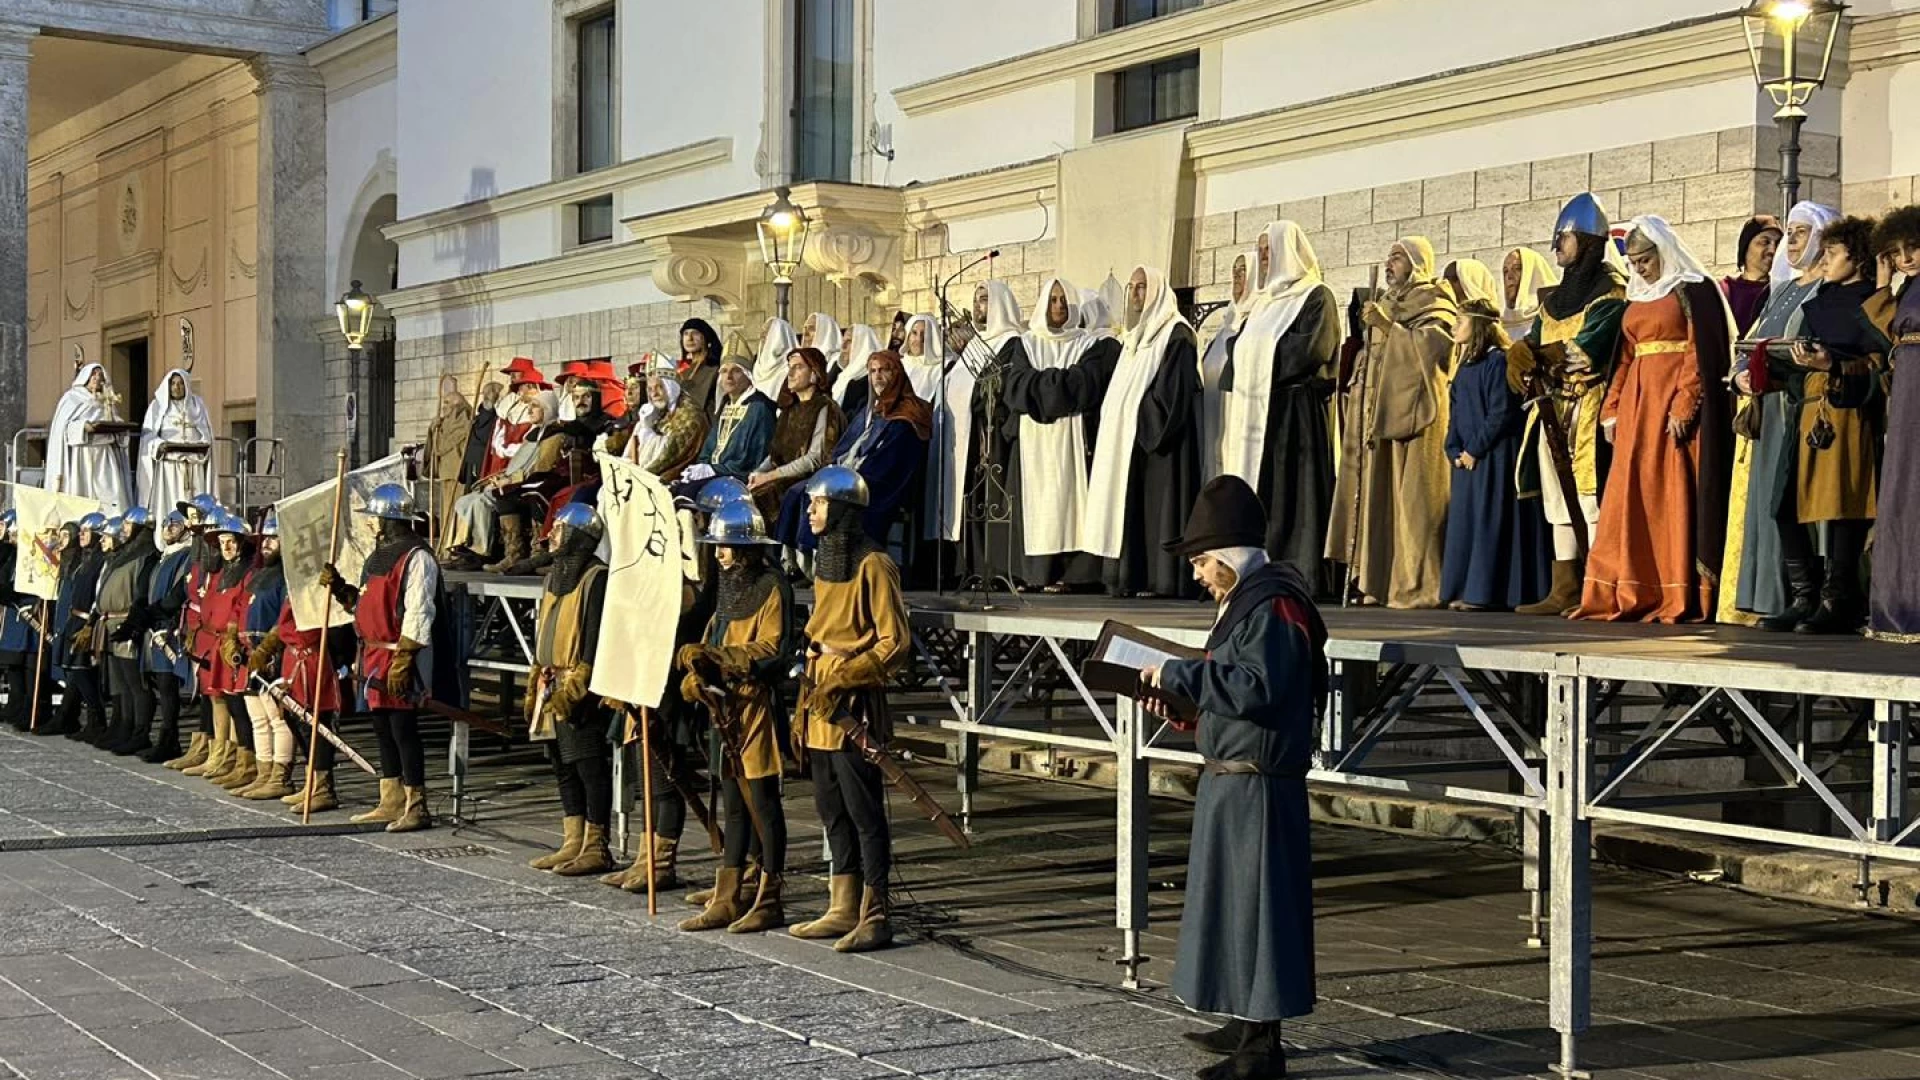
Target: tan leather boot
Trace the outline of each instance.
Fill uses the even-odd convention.
[[[700,932],[726,928],[741,916],[742,910],[738,898],[742,869],[723,867],[716,872],[715,884],[710,901],[702,911],[680,922],[677,929],[687,932]]]
[[[405,786],[404,791],[404,799],[403,808],[399,817],[387,826],[386,832],[398,833],[422,830],[431,827],[432,821],[426,809],[424,787]]]
[[[820,918],[791,926],[788,930],[792,936],[805,939],[839,938],[851,932],[860,921],[861,878],[850,874],[834,874],[829,881],[830,900],[828,909]]]
[[[1525,615],[1561,615],[1570,610],[1578,607],[1581,600],[1582,583],[1581,564],[1575,560],[1555,560],[1552,571],[1552,586],[1549,594],[1537,603],[1524,605],[1515,608],[1515,613]]]
[[[780,927],[786,923],[782,901],[783,878],[776,874],[763,875],[751,907],[738,919],[728,926],[728,933],[741,934],[760,933]]]
[[[501,517],[498,522],[502,533],[503,559],[483,566],[484,571],[492,573],[502,573],[517,562],[527,559],[529,554],[528,546],[529,522],[518,514]]]
[[[299,780],[299,785],[288,794],[281,797],[282,804],[295,805],[304,801],[308,783],[306,772],[303,768],[300,772],[294,773],[290,771],[289,782]],[[317,772],[314,777],[317,779]]]
[[[234,768],[214,779],[215,783],[227,791],[237,793],[252,785],[258,778],[259,763],[253,750],[243,749],[238,751]]]
[[[869,951],[885,947],[892,943],[892,930],[890,920],[890,902],[886,886],[867,885],[863,892],[858,924],[836,942],[834,948],[836,952],[853,953]]]
[[[317,813],[337,809],[339,805],[335,789],[331,770],[324,770],[315,772],[311,804],[311,813]],[[285,798],[293,800],[289,803],[289,811],[297,816],[307,812],[307,802],[304,792],[297,792]]]
[[[268,765],[265,775],[249,787],[243,789],[238,793],[241,798],[257,801],[281,798],[289,795],[294,790],[289,783],[290,763],[284,762],[273,762]]]
[[[680,884],[677,874],[677,853],[678,841],[661,837],[654,837],[654,886],[657,891],[679,888]],[[647,875],[645,865],[645,852],[642,848],[634,868],[629,870],[626,881],[622,886],[627,892],[644,893],[647,888]]]
[[[184,768],[181,772],[188,776],[209,777],[230,768],[233,762],[234,743],[222,738],[216,733],[207,738],[205,755],[199,764]]]
[[[537,870],[550,871],[573,860],[580,853],[585,827],[585,820],[583,816],[565,816],[563,820],[563,841],[561,847],[556,851],[529,861],[529,866]]]
[[[554,868],[552,872],[561,876],[576,877],[605,872],[612,864],[612,857],[607,842],[605,826],[587,823],[577,853],[573,859]]]
[[[757,891],[761,868],[758,862],[749,859],[742,873],[740,881],[740,894],[739,898],[744,906],[749,898]],[[685,898],[690,906],[704,908],[712,896],[714,890],[710,887],[688,893]]]
[[[396,778],[381,778],[379,781],[380,801],[374,808],[349,818],[351,823],[389,823],[398,819],[404,807],[404,796],[400,780]]]
[[[205,733],[195,731],[190,737],[187,751],[180,756],[169,760],[163,763],[163,768],[176,771],[188,769],[203,764],[209,751],[208,740]]]

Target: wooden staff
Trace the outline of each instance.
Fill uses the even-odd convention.
[[[30,731],[36,730],[38,710],[42,695],[42,686],[45,670],[46,627],[49,621],[48,601],[41,599],[40,604],[40,623],[41,631],[37,636],[36,663],[33,687],[33,698],[30,708]]]
[[[316,655],[317,663],[310,700],[314,704],[306,773],[306,781],[302,804],[302,824],[309,823],[316,770],[315,755],[320,738],[319,731],[324,720],[320,706],[322,682],[328,676],[327,640],[329,635],[333,589],[329,586],[325,591]],[[336,485],[326,562],[329,566],[336,556],[347,465],[347,452],[343,447],[337,453]]]
[[[651,772],[653,765],[650,737],[651,719],[649,709],[641,708],[639,718],[642,749],[643,822],[646,838],[642,855],[646,859],[648,911],[650,917],[657,916],[657,905],[655,871],[655,853],[652,802]]]
[[[1359,383],[1357,409],[1360,426],[1357,460],[1351,464],[1356,469],[1355,492],[1349,526],[1346,564],[1342,595],[1342,607],[1348,606],[1359,577],[1355,563],[1358,556],[1369,458],[1369,442],[1371,434],[1371,403],[1367,390],[1368,369],[1379,360],[1375,353],[1376,336],[1373,326],[1364,322],[1365,309],[1363,307],[1363,324],[1366,330],[1361,362],[1356,367],[1355,378]],[[1378,303],[1379,266],[1370,268],[1368,304]]]

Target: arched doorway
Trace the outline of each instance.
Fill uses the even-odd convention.
[[[395,435],[395,346],[390,323],[383,319],[366,343],[356,380],[360,414],[355,459],[364,462],[385,454]],[[346,279],[341,291],[357,280],[366,291],[377,297],[397,288],[398,247],[380,231],[396,219],[397,197],[389,192],[373,200],[362,215],[343,266]]]

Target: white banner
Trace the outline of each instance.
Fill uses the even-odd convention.
[[[669,675],[681,609],[683,545],[681,527],[670,492],[653,474],[634,464],[602,453],[596,455],[603,480],[597,508],[606,525],[610,566],[590,690],[609,700],[650,708],[658,706]]]
[[[320,583],[321,568],[331,560],[347,583],[357,585],[362,568],[373,547],[376,531],[373,519],[358,514],[375,488],[385,483],[407,485],[407,467],[402,455],[396,454],[349,472],[339,531],[340,549],[336,558],[327,548],[335,527],[332,518],[336,482],[330,479],[279,501],[276,505],[286,583],[296,626],[302,630],[318,628],[324,615],[327,591]],[[352,615],[337,604],[332,607],[331,625],[350,623]]]
[[[13,485],[13,501],[17,516],[18,547],[13,586],[16,591],[49,601],[57,599],[59,531],[62,525],[103,509],[99,501],[79,496],[52,492],[25,485]]]

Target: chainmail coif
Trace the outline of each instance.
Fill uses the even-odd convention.
[[[563,525],[565,532],[560,551],[554,554],[547,573],[547,590],[556,597],[566,596],[576,589],[588,569],[596,562],[595,554],[600,537],[585,529]]]
[[[827,528],[817,539],[815,575],[818,580],[835,583],[852,581],[867,554],[880,550],[863,528],[863,509],[842,502],[832,502],[828,513]]]
[[[764,605],[767,598],[777,587],[777,578],[757,549],[738,549],[746,552],[746,558],[732,567],[721,570],[717,576],[717,612],[720,617],[731,621],[751,618]]]
[[[415,549],[426,547],[425,542],[414,532],[410,522],[382,519],[375,548],[365,564],[365,577],[369,579],[387,574]]]
[[[1542,308],[1555,319],[1566,319],[1583,310],[1595,299],[1609,292],[1624,281],[1622,274],[1605,259],[1605,252],[1612,239],[1578,233],[1579,253],[1574,265],[1567,269],[1561,283],[1544,293]]]

